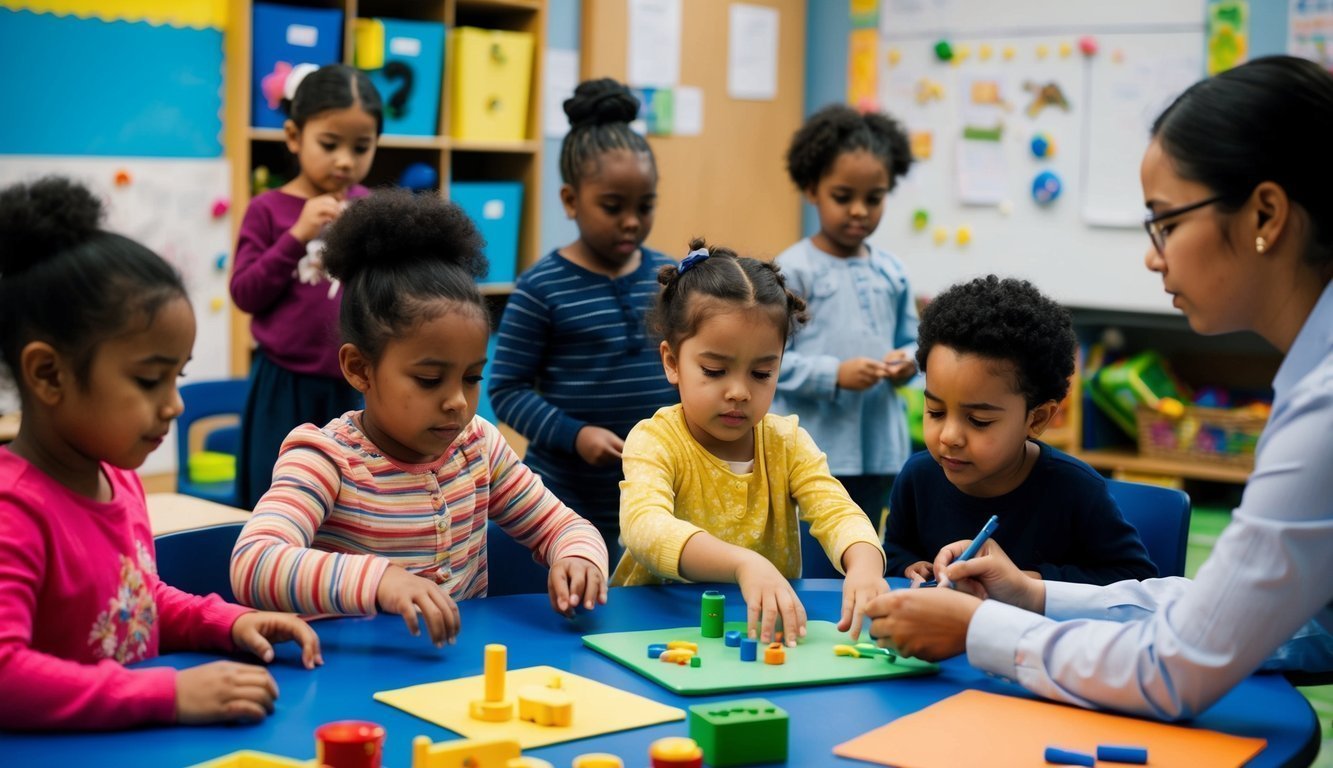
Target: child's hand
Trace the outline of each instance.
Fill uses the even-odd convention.
[[[319,234],[323,227],[335,220],[341,213],[345,206],[345,202],[337,196],[330,194],[325,194],[308,199],[303,206],[302,211],[297,221],[289,230],[296,239],[303,243],[307,243],[316,238]]]
[[[888,367],[881,361],[866,357],[858,357],[843,361],[838,368],[837,379],[837,385],[843,389],[860,391],[867,389],[876,384],[888,375]]]
[[[624,441],[614,432],[598,426],[586,425],[577,433],[575,447],[578,454],[584,461],[593,466],[604,466],[621,463]]]
[[[886,377],[893,386],[899,386],[911,379],[917,372],[916,362],[904,350],[893,350],[884,356],[883,361],[886,367]]]
[[[917,561],[906,568],[903,575],[912,582],[912,587],[917,587],[920,583],[934,579],[934,567],[930,562],[924,561]]]
[[[231,627],[231,637],[237,647],[249,651],[267,663],[273,660],[274,652],[271,642],[296,641],[302,648],[302,660],[305,668],[310,669],[323,664],[319,640],[313,629],[304,621],[293,614],[257,611],[241,615]]]
[[[571,618],[582,599],[584,610],[593,610],[596,604],[606,605],[607,599],[607,582],[601,570],[592,562],[580,557],[564,557],[558,559],[551,564],[548,580],[548,593],[552,608],[557,612]]]
[[[843,558],[845,573],[841,614],[836,628],[841,632],[849,632],[853,640],[858,639],[868,603],[874,598],[889,591],[888,585],[883,576],[884,561],[878,548],[859,541],[845,552]]]
[[[772,643],[780,621],[785,643],[789,646],[795,646],[798,638],[806,634],[806,613],[790,582],[763,556],[753,553],[736,569],[736,578],[747,606],[747,635],[764,643]]]
[[[176,714],[178,722],[184,724],[195,724],[225,721],[259,721],[273,712],[278,690],[276,683],[268,671],[258,666],[226,661],[218,661],[178,671],[175,678]]]
[[[385,572],[376,593],[378,607],[383,611],[401,615],[412,636],[420,636],[418,613],[425,623],[431,640],[438,648],[446,642],[453,644],[460,629],[460,618],[457,606],[450,596],[431,580],[411,574],[399,566],[392,565]]]

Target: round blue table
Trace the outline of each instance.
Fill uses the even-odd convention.
[[[548,664],[683,709],[697,703],[748,697],[746,692],[700,697],[679,697],[581,644],[582,634],[698,625],[702,584],[612,589],[608,605],[570,620],[553,613],[544,594],[477,599],[461,603],[462,631],[456,645],[437,650],[424,638],[410,637],[399,617],[345,618],[315,622],[327,664],[313,672],[302,669],[294,645],[282,645],[271,669],[281,690],[275,713],[262,723],[251,725],[152,728],[112,733],[0,734],[0,764],[8,766],[82,765],[187,766],[245,748],[299,759],[314,757],[314,728],[332,720],[361,719],[377,722],[387,729],[385,768],[409,768],[412,737],[422,733],[435,741],[459,738],[456,734],[371,699],[373,692],[482,673],[484,643],[507,643],[510,669]],[[941,674],[885,681],[761,691],[756,693],[790,712],[791,730],[788,766],[859,765],[832,755],[833,746],[968,688],[1024,697],[1023,689],[980,673],[959,657],[941,664]],[[1237,735],[1266,738],[1269,746],[1249,764],[1258,767],[1309,764],[1318,749],[1318,723],[1307,701],[1281,676],[1255,674],[1197,719],[1194,725]],[[688,734],[685,720],[526,751],[563,768],[578,754],[601,751],[619,754],[628,766],[646,766],[648,745],[659,737]],[[838,620],[840,580],[806,580],[794,582],[811,619]],[[186,667],[213,659],[206,654],[170,654],[147,664]],[[725,585],[729,620],[743,619],[743,603],[734,585]]]

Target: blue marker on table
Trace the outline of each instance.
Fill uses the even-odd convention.
[[[972,558],[997,529],[998,525],[998,516],[992,515],[972,542],[954,562],[963,562]],[[938,580],[931,580],[921,583],[921,588],[938,586]]]

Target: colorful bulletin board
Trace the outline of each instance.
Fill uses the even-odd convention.
[[[763,661],[764,646],[760,645],[757,662],[741,662],[738,647],[725,646],[723,638],[703,638],[699,626],[587,635],[583,637],[584,644],[668,689],[681,695],[699,695],[924,675],[939,672],[936,664],[903,657],[891,662],[882,657],[856,658],[834,655],[834,645],[854,643],[849,636],[837,630],[834,624],[826,621],[809,621],[806,636],[795,648],[786,648],[784,664],[771,666]],[[671,642],[676,640],[696,643],[702,664],[696,668],[647,657],[648,644]],[[728,622],[724,629],[745,632],[745,622]]]
[[[880,10],[879,104],[902,121],[912,135],[917,164],[888,199],[885,216],[872,240],[904,259],[917,291],[930,295],[958,281],[989,272],[1029,278],[1067,305],[1171,313],[1158,277],[1140,267],[1148,242],[1141,225],[1145,210],[1137,172],[1152,120],[1178,93],[1204,75],[1204,15],[1200,4],[1134,0],[1114,3],[962,0],[940,0],[930,3],[886,2]]]

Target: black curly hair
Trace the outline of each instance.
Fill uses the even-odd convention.
[[[709,257],[694,264],[683,273],[677,264],[664,265],[658,272],[658,282],[663,286],[648,319],[649,328],[665,340],[672,349],[678,349],[681,342],[695,334],[703,320],[719,311],[718,302],[693,302],[692,297],[710,298],[733,307],[759,307],[768,310],[785,343],[790,334],[806,319],[804,300],[786,288],[785,280],[776,264],[738,255],[734,250],[720,246],[708,246],[702,238],[696,238],[689,243],[690,250],[707,249]]]
[[[1002,279],[992,274],[969,282],[956,284],[937,296],[925,307],[920,320],[916,358],[920,371],[925,374],[930,350],[941,344],[960,352],[1012,363],[1017,373],[1017,392],[1022,394],[1029,409],[1053,400],[1059,402],[1066,396],[1073,371],[1077,343],[1069,311],[1042,294],[1030,282],[1010,278]]]
[[[461,208],[430,193],[415,194],[404,189],[384,189],[354,203],[333,223],[325,237],[324,265],[331,275],[344,283],[339,322],[344,340],[356,346],[369,359],[377,362],[388,340],[420,322],[462,306],[474,310],[484,319],[489,315],[475,280],[487,274],[488,264],[483,252],[484,242],[475,226]],[[441,308],[440,299],[456,306]]]
[[[652,151],[645,138],[630,128],[629,123],[637,118],[640,102],[624,85],[610,78],[604,78],[582,82],[578,85],[573,96],[562,103],[571,128],[562,142],[560,158],[560,171],[563,182],[577,188],[582,178],[596,173],[598,156],[609,151],[620,149],[646,154],[656,175],[656,166]]]
[[[899,122],[884,113],[861,113],[844,104],[831,104],[812,114],[793,136],[786,158],[789,176],[798,188],[804,191],[812,188],[831,170],[838,155],[863,149],[882,161],[889,175],[889,189],[894,188],[897,179],[907,173],[912,163],[909,139],[905,130]]]
[[[381,96],[365,71],[343,64],[328,64],[309,74],[301,80],[292,99],[282,99],[281,107],[298,128],[303,128],[310,119],[324,112],[358,106],[375,120],[377,137],[383,132],[384,112]]]
[[[180,274],[157,254],[133,240],[101,229],[102,204],[86,187],[67,178],[53,176],[0,189],[0,355],[23,395],[19,366],[21,350],[31,341],[44,340],[72,359],[75,378],[84,386],[98,344],[122,332],[131,321],[151,323],[159,309],[174,298],[188,299]]]

